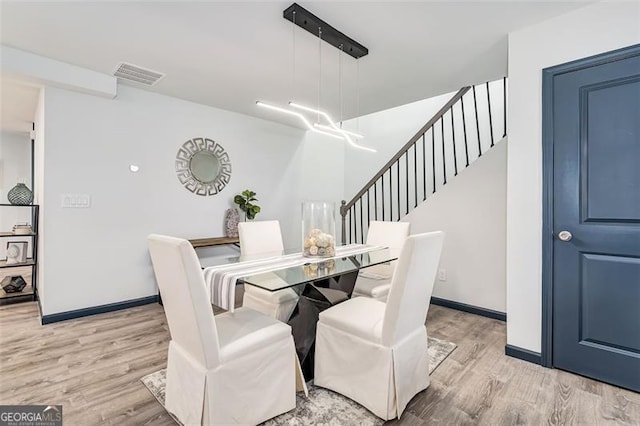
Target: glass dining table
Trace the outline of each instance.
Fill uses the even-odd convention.
[[[268,291],[275,291],[287,288],[294,288],[317,281],[335,278],[355,273],[362,269],[378,266],[375,273],[386,273],[391,261],[395,261],[397,257],[392,256],[387,247],[373,246],[363,246],[363,252],[342,257],[324,258],[306,258],[307,261],[299,265],[286,267],[265,273],[255,274],[244,276],[238,279],[238,284],[250,284]],[[246,256],[239,255],[226,257],[211,257],[197,251],[202,268],[227,265],[266,259],[276,259],[299,253],[299,249],[287,249],[279,252],[270,252]]]
[[[300,258],[300,262],[293,266],[288,266],[260,273],[238,277],[237,284],[249,284],[268,291],[276,291],[289,288],[295,291],[299,296],[297,305],[287,322],[291,326],[296,348],[306,380],[313,378],[315,331],[320,312],[332,306],[347,300],[351,297],[358,275],[361,271],[371,277],[376,277],[381,280],[390,279],[393,272],[393,261],[397,259],[387,248],[376,246],[362,246],[362,250],[355,254],[346,254],[342,257],[324,258]],[[274,253],[267,253],[249,256],[209,257],[204,253],[198,252],[199,259],[202,267],[220,266],[271,259],[277,262],[280,258],[293,256],[301,250],[297,249]]]

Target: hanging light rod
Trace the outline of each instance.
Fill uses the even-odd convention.
[[[296,3],[294,3],[283,11],[283,17],[299,26],[318,38],[318,28],[322,28],[322,40],[343,51],[356,59],[358,59],[368,54],[368,49],[364,46],[336,29],[327,23]],[[294,10],[295,12],[295,21],[294,18]]]
[[[338,135],[320,130],[311,125],[309,121],[300,113],[293,111],[280,107],[262,102],[263,101],[256,101],[256,105],[265,108],[280,112],[286,114],[298,117],[305,125],[307,129],[324,135],[343,140],[344,138],[340,135]]]
[[[340,127],[341,131],[340,132],[359,139],[363,139],[365,137],[361,134],[345,130]],[[334,132],[337,132],[333,127],[321,124],[315,123],[314,122],[314,127],[315,127],[322,130]]]
[[[352,147],[372,152],[378,152],[374,149],[356,143],[351,139],[350,134],[352,132],[347,132],[338,127],[336,124],[328,114],[328,113],[309,107],[298,104],[290,101],[289,106],[323,116],[329,124],[333,131],[339,133]],[[317,129],[314,131],[318,132],[327,133]]]
[[[355,148],[371,152],[377,152],[376,150],[356,143],[351,139],[350,134],[355,135],[351,132],[348,132],[337,127],[331,118],[327,113],[291,102],[289,102],[289,106],[310,112],[316,113],[323,116],[330,124],[330,126],[325,126],[317,125],[317,123],[311,124],[304,115],[298,112],[260,101],[256,101],[257,106],[273,110],[282,113],[294,116],[304,123],[308,130],[338,139],[342,140],[346,140],[349,144]],[[336,133],[331,133],[320,129],[324,127]]]

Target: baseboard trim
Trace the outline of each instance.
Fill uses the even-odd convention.
[[[1,298],[0,301],[0,306],[10,305],[13,304],[27,302],[35,301],[34,299],[34,295],[32,294],[27,294],[23,295],[14,296],[6,298]]]
[[[454,309],[473,314],[503,321],[506,321],[506,313],[484,308],[479,307],[449,300],[436,297],[431,297],[431,302],[432,304],[449,308]]]
[[[36,301],[38,308],[40,318],[41,316],[42,318],[42,307],[39,296]]]
[[[155,295],[147,297],[109,304],[86,308],[42,316],[41,321],[42,325],[93,315],[116,311],[158,302],[158,295]]]
[[[520,359],[529,362],[540,365],[542,364],[542,357],[540,353],[525,349],[510,345],[505,345],[505,355]]]

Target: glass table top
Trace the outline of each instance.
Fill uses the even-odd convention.
[[[270,291],[274,291],[292,287],[316,281],[334,277],[364,269],[363,273],[377,278],[390,278],[393,271],[391,262],[397,259],[397,256],[392,256],[388,248],[372,247],[369,252],[326,259],[310,258],[305,264],[288,267],[268,272],[240,277],[237,283],[246,283]],[[232,256],[224,258],[200,258],[202,267],[226,265],[246,261],[271,258],[276,259],[286,255],[300,254],[300,249],[286,250],[282,252],[261,254],[257,256]]]
[[[300,252],[299,248],[295,249],[286,249],[282,251],[259,253],[261,254],[247,255],[243,256],[238,254],[234,254],[225,256],[211,256],[207,255],[207,252],[200,249],[195,249],[202,267],[203,268],[214,266],[218,266],[234,264],[245,261],[248,261],[273,258],[276,259],[286,255],[292,255]]]

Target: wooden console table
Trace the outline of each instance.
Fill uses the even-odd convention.
[[[194,248],[214,246],[221,245],[227,245],[231,244],[239,247],[239,237],[211,237],[209,238],[192,239],[188,240]],[[161,295],[158,292],[158,302],[161,306],[163,304]]]
[[[239,237],[212,237],[210,238],[190,239],[189,241],[194,248],[203,247],[232,244],[238,246],[239,246]]]

